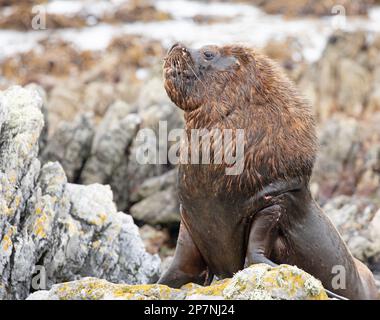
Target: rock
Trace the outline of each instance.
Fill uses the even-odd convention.
[[[176,189],[177,173],[177,169],[173,169],[161,175],[146,179],[137,189],[132,195],[131,200],[132,200],[137,202],[130,207],[130,214],[136,219],[152,225],[157,225],[157,224],[169,226],[173,225],[178,225],[180,221],[180,215],[178,195]]]
[[[48,120],[47,99],[47,95],[44,89],[40,86],[34,83],[30,83],[24,88],[37,91],[41,97],[43,102],[41,106],[41,111],[43,115],[44,121],[44,126],[42,131],[40,135],[39,144],[39,146],[40,150],[45,148],[44,147],[46,146],[48,138]]]
[[[107,111],[99,124],[98,124],[94,138],[93,144],[96,148],[103,136],[107,134],[109,130],[119,126],[119,122],[124,119],[128,115],[136,111],[134,107],[127,103],[121,100],[118,100],[112,104],[107,110]]]
[[[126,208],[126,200],[128,196],[129,177],[126,175],[128,163],[128,156],[130,147],[140,126],[141,120],[139,116],[135,113],[128,114],[132,109],[125,103],[119,101],[112,105],[107,112],[105,117],[98,126],[91,149],[91,153],[85,164],[81,174],[80,181],[85,184],[97,182],[110,184],[115,196],[115,201],[119,208]]]
[[[345,59],[341,58],[337,72],[337,75],[339,83],[339,89],[337,99],[339,109],[346,109],[345,113],[350,115],[359,116],[363,113],[365,106],[365,100],[369,94],[371,87],[371,75],[366,68],[358,63],[353,63],[352,59]]]
[[[78,115],[73,123],[65,122],[61,123],[54,135],[50,138],[46,147],[41,154],[41,159],[43,163],[50,161],[59,161],[63,167],[70,182],[77,182],[84,164],[90,153],[94,132],[94,126],[92,116],[93,115],[89,113]]]
[[[297,267],[286,265],[282,265],[274,268],[263,264],[249,266],[236,274],[232,278],[214,282],[211,286],[204,287],[193,284],[188,284],[179,289],[173,289],[163,285],[131,285],[115,284],[94,278],[87,278],[77,281],[54,285],[50,291],[38,291],[29,296],[27,300],[146,300],[165,300],[172,299],[181,300],[206,299],[261,300],[327,300],[327,296],[321,282]]]
[[[378,205],[368,199],[364,198],[339,196],[326,203],[323,207],[324,211],[330,218],[341,234],[349,249],[355,257],[369,265],[380,265],[380,210]]]
[[[149,178],[161,175],[172,168],[165,158],[162,162],[158,155],[147,164],[142,164],[137,157],[142,144],[149,145],[151,149],[162,150],[163,155],[167,154],[167,149],[160,146],[165,146],[168,138],[164,131],[168,133],[173,129],[179,129],[183,128],[183,118],[182,114],[176,106],[170,102],[163,88],[161,79],[152,78],[144,87],[137,102],[138,108],[138,113],[142,120],[140,129],[149,130],[154,135],[152,139],[149,139],[143,142],[135,139],[131,145],[127,163],[125,167],[121,167],[115,172],[114,176],[118,178],[118,183],[115,183],[116,188],[115,193],[119,198],[117,201],[121,208],[127,208],[139,197],[136,193],[143,182]],[[128,193],[125,193],[123,181],[128,181]]]
[[[64,81],[64,82],[56,84],[52,89],[49,95],[48,104],[47,106],[48,112],[49,136],[51,136],[59,125],[61,121],[73,121],[78,114],[80,107],[82,112],[91,112],[91,110],[85,108],[86,106],[81,102],[83,88],[82,84],[78,81]]]
[[[170,14],[163,11],[158,10],[154,5],[154,1],[143,0],[140,0],[123,3],[123,2],[108,14],[105,14],[104,20],[107,22],[132,22],[141,21],[146,22],[153,21],[157,20],[158,21],[166,20],[171,18]]]
[[[179,206],[179,202],[176,190],[174,187],[169,187],[168,189],[161,191],[157,192],[150,196],[131,206],[130,211],[131,215],[136,219],[152,225],[160,224],[163,225],[179,224],[180,220]]]
[[[92,82],[85,86],[83,99],[86,103],[86,107],[91,110],[97,115],[103,116],[108,108],[114,101],[115,93],[115,89],[113,84],[101,82],[99,81],[97,82]]]
[[[371,114],[374,110],[378,110],[377,102],[379,77],[380,72],[376,66],[379,64],[380,48],[377,44],[380,34],[373,34],[362,31],[350,32],[337,31],[330,36],[320,59],[308,68],[306,70],[303,75],[296,79],[301,89],[311,101],[315,109],[315,112],[319,119],[323,121],[328,119],[333,113],[340,112],[350,116],[359,117],[363,114]]]
[[[332,2],[329,0],[318,1],[300,0],[296,1],[280,0],[244,0],[259,7],[269,14],[282,14],[288,17],[301,16],[328,16],[332,14],[332,10],[334,6],[341,12],[341,7],[344,6],[344,15],[366,15],[368,10],[373,3],[373,0],[366,0],[362,1],[356,0],[339,0]]]
[[[151,253],[152,254],[160,253],[166,249],[165,244],[170,241],[170,236],[168,230],[162,229],[164,230],[159,230],[153,227],[146,224],[142,226],[139,230],[142,239],[146,248],[147,252]],[[161,269],[162,271],[162,266]]]
[[[370,95],[368,105],[368,112],[376,112],[380,111],[380,85],[374,89]],[[379,83],[378,81],[377,83]]]
[[[347,164],[353,164],[359,145],[360,139],[358,134],[359,128],[359,124],[354,118],[344,117],[334,117],[327,121],[318,129],[319,147],[316,161],[313,172],[312,183],[318,183],[320,189],[318,195],[319,200],[322,202],[331,197],[336,192],[340,185],[347,190],[347,194],[352,194],[355,187],[355,180],[351,171],[351,175],[352,181],[346,181],[342,184],[341,176],[343,175]]]
[[[134,197],[130,199],[133,201],[139,201],[152,195],[156,193],[169,188],[170,187],[176,187],[177,177],[178,172],[177,169],[173,169],[159,176],[154,177],[147,179],[142,183],[134,194]]]
[[[223,291],[223,296],[228,299],[241,300],[271,300],[275,299],[298,300],[314,300],[327,299],[327,296],[320,281],[295,266],[283,265],[274,268],[263,264],[247,268],[235,274],[231,281],[227,285]]]
[[[53,284],[82,276],[91,276],[105,278],[110,281],[128,283],[132,284],[153,282],[158,279],[158,275],[160,260],[157,256],[152,256],[146,252],[137,227],[133,222],[132,217],[121,212],[117,212],[116,207],[112,200],[112,193],[109,187],[96,184],[86,186],[67,184],[66,189],[70,204],[70,210],[67,216],[60,219],[60,226],[64,231],[58,238],[59,242],[54,243],[43,261],[48,271],[49,278],[54,279]]]
[[[61,166],[57,163],[48,162],[42,168],[38,159],[38,143],[43,126],[43,116],[40,110],[43,102],[36,90],[13,87],[0,94],[0,228],[0,299],[25,299],[32,289],[50,288],[53,283],[78,279],[79,277],[93,276],[116,282],[123,282],[133,284],[155,282],[159,274],[160,262],[159,257],[146,252],[137,228],[131,216],[117,211],[112,199],[112,193],[109,187],[97,184],[86,186],[68,184],[66,176]]]
[[[330,119],[319,126],[318,134],[320,143],[320,147],[318,152],[313,174],[312,179],[313,192],[320,203],[324,203],[333,196],[342,195],[357,195],[374,198],[378,198],[380,194],[380,178],[379,174],[380,166],[380,132],[378,124],[380,120],[380,113],[374,113],[370,119],[361,120],[336,114]]]
[[[113,182],[113,174],[117,168],[122,165],[127,159],[126,155],[139,127],[141,120],[137,114],[127,114],[123,117],[111,119],[106,115],[106,116],[97,129],[91,148],[91,152],[89,157],[87,160],[81,173],[80,181],[85,184],[88,184],[96,182],[103,183],[109,183],[113,189],[117,190],[117,188]],[[109,111],[113,111],[112,107]]]

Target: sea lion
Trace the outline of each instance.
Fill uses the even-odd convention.
[[[181,225],[174,260],[166,273],[160,278],[159,283],[178,288],[189,281],[201,284],[209,283],[214,275],[220,278],[230,277],[246,265],[257,263],[296,265],[322,281],[325,288],[348,299],[375,299],[378,295],[373,276],[367,267],[352,256],[337,230],[311,196],[309,184],[317,149],[315,126],[310,106],[299,94],[292,83],[274,62],[250,48],[236,45],[218,46],[207,46],[194,50],[177,43],[169,51],[164,63],[165,88],[172,101],[185,112],[186,130],[188,137],[193,129],[244,129],[244,167],[240,174],[226,175],[224,164],[179,164],[178,187],[181,209]],[[344,280],[339,283],[334,280],[343,269]],[[217,154],[218,150],[213,143],[210,148],[212,154]],[[226,148],[236,148],[232,141]]]

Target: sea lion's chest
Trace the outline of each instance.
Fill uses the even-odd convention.
[[[179,196],[182,207],[182,221],[186,226],[199,250],[214,274],[221,277],[230,277],[234,273],[241,269],[244,263],[245,253],[246,238],[249,227],[249,215],[248,211],[242,208],[241,204],[244,203],[242,196],[237,194],[234,187],[229,193],[225,175],[219,173],[215,171],[210,167],[206,165],[200,166],[180,166],[179,168],[178,185]]]
[[[218,219],[239,220],[248,213],[244,211],[242,205],[247,197],[244,193],[237,191],[237,187],[234,182],[230,180],[225,174],[223,168],[218,167],[211,165],[180,165],[178,176],[178,189],[180,201],[190,217],[196,219],[201,218],[203,222],[211,221],[209,222],[216,223],[215,216],[217,215]]]

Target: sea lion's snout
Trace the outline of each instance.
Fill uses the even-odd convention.
[[[188,110],[193,108],[195,94],[193,89],[197,84],[197,79],[199,79],[192,55],[192,50],[179,43],[175,43],[169,50],[164,60],[163,71],[165,83],[165,88],[169,96],[176,105],[184,110]]]
[[[190,111],[195,109],[202,105],[206,100],[213,99],[213,97],[221,97],[228,86],[235,90],[235,85],[231,84],[231,78],[239,67],[239,62],[232,51],[225,48],[214,45],[209,45],[196,49],[189,48],[180,43],[175,43],[168,51],[167,55],[164,61],[164,72],[165,88],[170,98],[177,106],[186,111]]]

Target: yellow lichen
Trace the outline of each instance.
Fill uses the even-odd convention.
[[[194,286],[186,285],[180,289],[184,290],[188,291],[187,295],[189,296],[194,295],[204,295],[217,296],[221,296],[223,295],[223,291],[230,281],[230,279],[223,279],[225,280],[221,280],[217,281],[211,285],[203,287],[204,286],[199,286],[190,284]]]
[[[41,208],[37,208],[36,210],[36,214],[39,216],[37,217],[34,223],[33,229],[33,233],[39,237],[40,238],[46,238],[47,236],[46,232],[46,228],[48,224],[48,216]]]
[[[4,236],[1,242],[1,246],[4,252],[6,252],[11,248],[13,244],[12,239],[12,237],[16,229],[13,225],[12,227],[10,227],[8,231]]]

